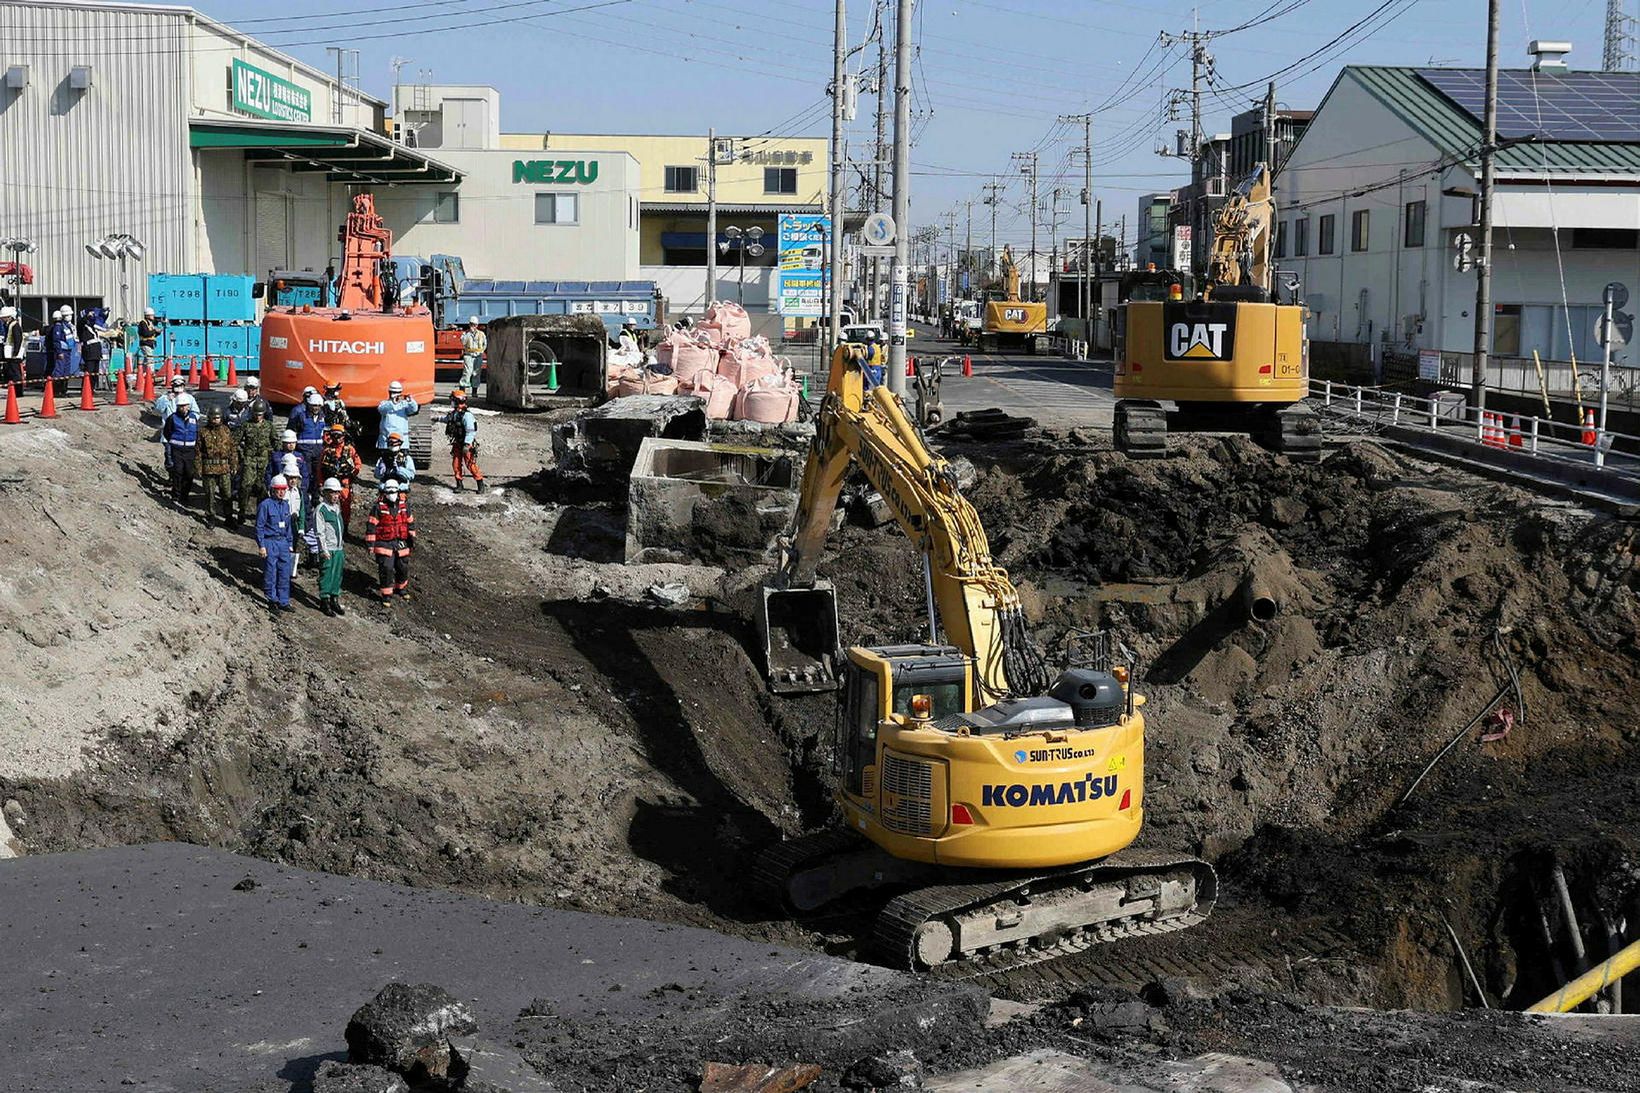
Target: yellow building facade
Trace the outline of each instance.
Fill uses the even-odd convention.
[[[639,164],[640,264],[644,266],[705,266],[709,139],[705,134],[693,135],[550,133],[501,133],[502,148],[536,152],[559,149],[630,154]],[[718,211],[718,243],[730,243],[730,249],[719,248],[719,266],[734,266],[740,259],[724,230],[731,225],[744,229],[761,227],[768,236],[765,254],[744,260],[748,269],[771,264],[778,215],[783,212],[817,213],[825,211],[829,178],[828,139],[798,137],[718,137],[717,142],[716,188]]]

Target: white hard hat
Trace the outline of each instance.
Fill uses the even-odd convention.
[[[479,319],[476,315],[470,317],[468,321],[469,325],[475,325],[475,326],[479,324]]]
[[[316,392],[310,389],[306,394],[305,400],[308,405],[321,405],[324,399]]]
[[[184,388],[186,385],[186,379],[180,376],[174,376],[171,381],[170,386],[174,389]]]
[[[17,313],[16,307],[0,307],[0,318],[15,318]]]
[[[273,477],[270,481],[270,487],[273,489],[283,489],[288,488],[288,481],[284,475],[280,474]]]
[[[197,403],[193,396],[185,391],[181,391],[176,394],[175,406],[180,409],[185,406],[197,406]]]
[[[287,453],[284,457],[281,464],[284,471],[287,475],[300,474],[300,465],[298,460],[294,453]]]
[[[247,376],[244,382],[247,388],[260,388],[260,378],[254,375]]]
[[[294,430],[286,429],[281,433],[281,443],[294,443],[298,442],[298,435]]]
[[[303,392],[304,399],[308,396],[316,393],[317,389],[311,385],[304,387]]]
[[[390,493],[398,493],[401,487],[399,479],[392,477],[388,477],[382,484],[381,488],[383,492]]]
[[[243,403],[249,401],[249,397],[246,391],[242,389],[235,389],[231,396],[231,401],[235,403]]]
[[[150,318],[155,317],[155,310],[151,307],[144,308],[144,316]]]
[[[322,484],[321,489],[325,491],[332,491],[339,492],[343,489],[340,481],[334,477],[328,477]]]
[[[404,388],[401,381],[395,380],[389,383],[388,390],[390,394],[395,394],[402,393]]]

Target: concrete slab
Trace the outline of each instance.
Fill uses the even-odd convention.
[[[660,1019],[679,984],[724,999],[743,993],[825,1003],[850,1000],[858,1020],[873,1022],[872,1000],[905,995],[909,977],[884,969],[674,926],[523,906],[285,868],[220,851],[177,843],[17,858],[0,863],[0,1069],[0,1089],[115,1092],[303,1089],[322,1061],[344,1056],[343,1031],[351,1014],[389,980],[436,983],[470,1004],[484,1037],[506,1036],[523,1007],[543,998],[564,1018],[615,1027]],[[924,984],[928,1006],[899,1007],[892,1017],[977,1028],[985,1007],[947,1004],[973,988]]]
[[[1280,1078],[1278,1070],[1268,1062],[1212,1052],[1191,1059],[1125,1063],[1090,1060],[1046,1048],[973,1069],[925,1080],[928,1093],[1294,1093],[1294,1088]]]
[[[625,560],[629,563],[686,560],[721,562],[725,553],[742,553],[749,559],[761,557],[789,523],[796,506],[801,464],[791,450],[742,445],[645,437],[640,444],[629,478]],[[712,558],[701,557],[703,551],[711,551]]]

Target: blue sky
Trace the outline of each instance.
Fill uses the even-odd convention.
[[[1104,201],[1107,228],[1125,213],[1130,234],[1139,195],[1182,183],[1181,163],[1153,153],[1184,121],[1162,119],[1165,90],[1189,85],[1188,53],[1154,46],[1160,31],[1231,29],[1269,10],[1278,16],[1211,41],[1219,89],[1204,96],[1205,130],[1227,131],[1229,116],[1262,94],[1266,76],[1299,62],[1375,10],[1382,0],[1204,0],[1195,11],[1180,0],[919,0],[916,18],[920,50],[914,69],[913,222],[940,224],[954,210],[959,240],[971,198],[976,246],[990,234],[981,186],[992,180],[1007,183],[998,215],[998,243],[1029,240],[1024,182],[1009,153],[1038,150],[1042,203],[1056,185],[1063,188],[1061,234],[1080,234],[1081,162],[1066,155],[1081,129],[1056,124],[1057,115],[1094,110],[1095,194]],[[405,83],[426,70],[433,82],[490,84],[501,90],[504,131],[718,132],[739,135],[828,135],[832,5],[829,0],[405,0],[347,0],[331,6],[305,0],[275,7],[250,0],[200,0],[199,9],[320,67],[328,67],[326,43],[359,48],[364,89],[389,99],[394,57],[402,58]],[[1370,22],[1277,80],[1281,104],[1313,109],[1345,63],[1482,65],[1486,6],[1478,0],[1392,0]],[[1599,68],[1605,0],[1503,0],[1501,54],[1504,67],[1524,67],[1529,39],[1570,39],[1573,68]],[[864,158],[871,136],[874,102],[865,94],[850,132],[851,152]],[[872,0],[849,0],[849,37],[859,44],[872,28]],[[850,68],[875,71],[874,44],[855,56]]]

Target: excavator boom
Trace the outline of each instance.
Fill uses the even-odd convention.
[[[1019,597],[1005,570],[994,561],[978,513],[961,493],[949,463],[930,451],[896,397],[883,386],[869,383],[863,346],[842,346],[833,357],[826,399],[817,417],[813,454],[805,465],[794,530],[784,547],[780,575],[764,592],[764,607],[760,618],[771,687],[778,692],[825,690],[836,686],[835,665],[830,662],[838,648],[835,591],[816,577],[816,569],[848,469],[857,465],[888,505],[897,524],[927,559],[930,590],[948,641],[973,659],[981,696],[991,701],[1013,691],[1032,693],[1047,685],[1046,672],[1026,641]]]

